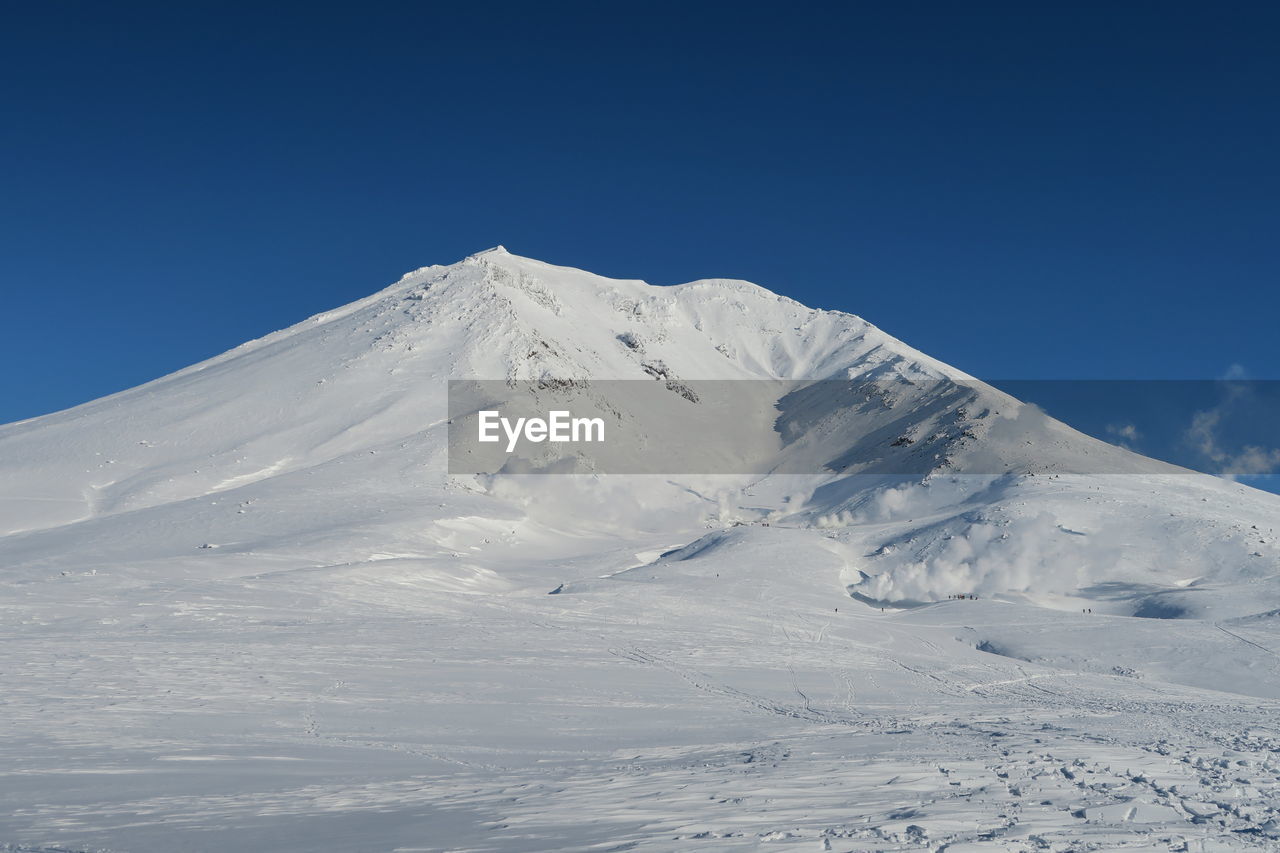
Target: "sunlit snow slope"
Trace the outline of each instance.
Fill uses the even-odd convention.
[[[213,850],[565,849],[640,843],[661,849],[1025,849],[1223,843],[1228,850],[1276,844],[1280,610],[1279,497],[1149,460],[1080,434],[844,313],[813,310],[744,281],[710,280],[669,287],[613,280],[495,250],[413,272],[385,290],[156,381],[61,413],[0,427],[0,577],[7,658],[0,842],[20,849]],[[783,457],[809,460],[812,473],[745,476],[448,476],[446,463],[447,379],[847,380],[851,396],[799,393],[778,402]],[[608,400],[624,416],[634,400]]]

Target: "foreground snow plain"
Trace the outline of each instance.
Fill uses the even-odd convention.
[[[1072,462],[1113,452],[1060,426],[962,418],[973,402],[925,400],[917,389],[884,406],[886,423],[957,460],[978,451],[1014,461],[1010,474],[890,476],[874,466],[893,451],[839,443],[859,474],[768,477],[482,477],[445,474],[446,378],[645,377],[655,372],[688,378],[947,378],[958,374],[851,316],[811,310],[745,283],[717,281],[663,288],[600,278],[495,251],[414,273],[385,291],[161,380],[66,412],[0,428],[0,717],[0,849],[32,851],[743,850],[1264,850],[1280,848],[1280,570],[1275,496],[1125,456],[1106,468]],[[1030,441],[1053,472],[1018,465]]]

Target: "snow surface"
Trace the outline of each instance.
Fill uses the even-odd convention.
[[[497,250],[414,272],[381,292],[137,388],[49,416],[0,427],[0,721],[0,846],[33,851],[680,850],[1280,850],[1280,554],[1275,541],[1280,498],[1133,455],[1070,430],[847,314],[813,310],[744,281],[711,280],[670,287],[607,279]],[[447,379],[646,379],[849,379],[892,389],[874,408],[816,398],[787,413],[792,454],[841,460],[840,473],[758,476],[447,476]],[[892,476],[894,453],[931,454],[939,463],[923,477]]]

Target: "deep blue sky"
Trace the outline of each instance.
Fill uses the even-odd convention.
[[[1255,377],[1280,378],[1276,325],[1280,309],[1280,6],[1154,3],[496,4],[9,3],[0,30],[0,359],[0,423],[57,409],[140,383],[384,286],[406,271],[501,243],[518,254],[664,284],[711,276],[746,277],[809,304],[855,312],[929,353],[983,378],[1212,378],[1237,363]]]

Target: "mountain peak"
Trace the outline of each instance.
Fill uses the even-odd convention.
[[[710,502],[699,496],[700,474],[676,475],[653,486],[615,530],[723,524],[737,510],[847,537],[858,557],[857,594],[883,601],[943,599],[957,591],[1025,591],[1031,582],[1067,595],[1074,580],[1169,584],[1170,565],[1184,577],[1233,578],[1241,568],[1272,570],[1249,533],[1208,549],[1205,530],[1230,528],[1240,514],[1213,515],[1237,495],[1209,479],[1178,481],[1176,497],[1155,478],[1169,469],[1079,434],[1048,418],[1022,417],[1019,403],[850,315],[814,310],[745,282],[720,278],[663,288],[523,258],[496,246],[459,264],[427,267],[391,287],[136,389],[0,430],[0,534],[59,531],[80,521],[106,525],[108,517],[185,519],[166,556],[182,557],[216,530],[226,542],[253,542],[238,510],[214,523],[202,512],[223,513],[223,493],[236,492],[235,502],[291,496],[309,478],[329,478],[328,494],[365,494],[374,517],[391,507],[414,518],[393,543],[405,554],[421,548],[419,521],[428,510],[443,521],[435,546],[455,553],[449,517],[520,518],[526,496],[482,484],[456,503],[448,473],[448,379],[590,380],[582,398],[634,430],[645,404],[631,389],[604,380],[644,380],[684,407],[695,381],[764,380],[741,388],[769,389],[757,407],[769,440],[750,444],[751,454],[782,475],[798,459],[813,482],[773,481],[771,498],[728,490]],[[705,455],[733,456],[736,437],[754,435],[748,422],[714,430],[700,405],[679,440],[707,441]],[[367,558],[369,515],[350,520],[349,540],[316,542],[336,562]],[[1087,474],[1104,470],[1136,475],[1105,486],[1137,508],[1115,522]],[[1125,552],[1124,575],[1114,574],[1115,552],[1136,517],[1166,546]],[[313,517],[343,515],[346,507],[317,498],[314,508],[288,522],[310,530]],[[658,431],[634,433],[637,447],[668,447],[674,442]],[[983,472],[1047,472],[1076,478],[1014,477],[990,481]],[[1257,499],[1250,525],[1274,516],[1273,498]],[[118,529],[121,554],[142,534],[123,521]],[[1059,537],[1063,526],[1091,532],[1084,542]],[[0,565],[10,566],[17,552],[0,545]],[[416,492],[434,471],[436,492]],[[387,489],[410,495],[398,505]],[[976,487],[960,473],[980,472]],[[577,518],[551,519],[558,530]]]

